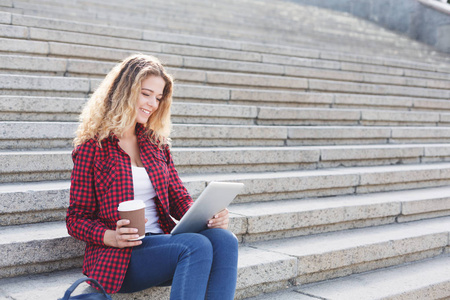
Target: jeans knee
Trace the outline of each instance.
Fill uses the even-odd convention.
[[[221,252],[225,251],[227,253],[231,255],[235,255],[238,251],[238,240],[236,236],[230,231],[225,229],[217,228],[209,229],[199,232],[208,238],[211,242],[214,252],[218,251]]]
[[[229,249],[237,249],[238,247],[238,240],[236,236],[230,231],[224,229],[216,228],[214,229],[209,229],[202,232],[205,236],[207,236],[213,245],[214,248],[218,246],[219,247],[226,247]]]
[[[225,240],[228,241],[229,244],[235,246],[237,249],[238,245],[238,240],[235,234],[228,230],[220,229],[220,230],[224,231],[223,235]]]
[[[195,255],[204,259],[208,259],[212,260],[213,250],[212,244],[211,243],[209,239],[199,234],[191,233],[187,233],[189,234],[185,234],[185,240],[184,245],[186,252],[190,255]]]

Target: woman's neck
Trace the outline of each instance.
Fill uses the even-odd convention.
[[[134,138],[136,135],[135,130],[135,126],[133,126],[129,128],[123,132],[120,139],[125,139]]]

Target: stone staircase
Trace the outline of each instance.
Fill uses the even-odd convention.
[[[64,219],[68,202],[72,141],[82,106],[104,76],[116,62],[135,52],[153,54],[165,62],[176,81],[173,110],[173,157],[183,181],[195,199],[211,180],[244,182],[247,188],[231,205],[231,229],[241,241],[236,298],[278,299],[444,299],[450,296],[450,58],[420,44],[345,14],[280,1],[232,0],[217,1],[195,0],[138,1],[131,5],[119,0],[55,1],[0,0],[0,250],[7,255],[0,260],[0,299],[57,299],[80,274],[84,245],[67,235]],[[114,295],[113,299],[168,299],[169,287],[158,287],[130,295]]]

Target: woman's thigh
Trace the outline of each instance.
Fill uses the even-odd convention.
[[[131,258],[123,284],[120,292],[133,292],[145,289],[154,286],[161,285],[170,281],[173,277],[180,261],[184,259],[188,260],[188,264],[192,264],[195,266],[187,268],[187,272],[195,272],[195,269],[204,267],[209,264],[208,268],[210,268],[212,257],[212,249],[211,242],[205,237],[200,234],[189,234],[169,235],[156,235],[145,237],[142,241],[141,245],[133,248]]]

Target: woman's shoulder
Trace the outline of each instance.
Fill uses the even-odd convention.
[[[89,156],[94,156],[96,151],[99,146],[97,141],[94,139],[90,139],[76,146],[75,147],[72,152],[72,158],[74,159],[78,156],[84,156],[82,157]]]
[[[78,152],[87,149],[93,149],[96,147],[96,143],[98,146],[98,142],[94,138],[90,138],[92,139],[89,139],[80,144],[76,145],[73,151],[76,152]]]

